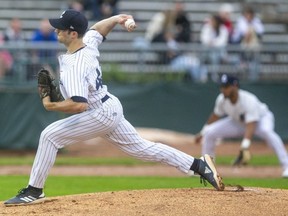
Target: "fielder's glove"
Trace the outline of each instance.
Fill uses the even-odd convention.
[[[37,76],[38,80],[38,92],[41,99],[41,100],[46,97],[49,96],[52,103],[53,102],[63,101],[64,99],[61,94],[56,84],[55,85],[55,80],[51,73],[47,70],[46,69],[42,69],[38,72]]]
[[[240,150],[239,154],[235,160],[234,159],[233,166],[238,166],[247,165],[250,160],[251,160],[251,154],[249,150],[247,149],[244,149]]]

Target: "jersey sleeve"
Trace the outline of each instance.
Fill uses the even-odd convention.
[[[260,117],[260,106],[259,102],[256,97],[251,97],[247,99],[245,105],[245,123],[253,122],[255,121],[259,121]]]
[[[104,38],[98,31],[94,30],[90,30],[88,31],[87,31],[83,39],[83,42],[88,46],[89,46],[93,47],[98,48],[99,45],[103,42]]]
[[[214,110],[213,110],[216,115],[219,116],[224,116],[225,114],[225,112],[223,108],[224,97],[221,93],[216,99],[215,103]]]

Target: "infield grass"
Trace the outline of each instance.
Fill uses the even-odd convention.
[[[120,177],[86,176],[49,176],[46,183],[45,190],[46,195],[49,197],[64,195],[99,192],[110,191],[147,189],[168,188],[194,188],[205,187],[200,182],[198,177]],[[112,166],[119,165],[133,166],[138,165],[151,165],[151,163],[144,162],[130,157],[120,158],[104,158],[58,157],[54,166],[63,165],[69,165],[73,166],[82,165],[114,165]],[[232,184],[239,184],[245,187],[262,187],[271,188],[288,189],[287,179],[285,179],[278,177],[280,178],[269,178],[265,179],[249,178],[225,178],[224,181],[225,185]],[[15,196],[18,190],[26,186],[30,177],[26,175],[10,175],[8,176],[0,176],[0,200],[2,201]],[[276,156],[266,155],[254,155],[250,164],[254,166],[280,166]],[[0,157],[0,167],[6,165],[32,165],[34,156],[27,156],[21,157]],[[230,165],[234,158],[233,156],[219,156],[216,160],[217,165]],[[211,185],[207,186],[212,189]]]
[[[131,190],[149,189],[172,188],[198,188],[205,187],[200,182],[198,177],[125,177],[82,176],[49,176],[45,188],[45,193],[47,197],[77,194],[88,193],[112,191]],[[226,185],[231,184],[239,184],[245,187],[260,187],[269,188],[288,189],[287,179],[279,178],[260,179],[250,178],[225,178],[224,181]],[[0,192],[0,200],[3,201],[12,197],[15,196],[18,190],[26,186],[29,178],[27,175],[18,175],[16,176],[0,176],[0,183],[1,187]],[[206,187],[213,189],[210,185]]]
[[[129,157],[113,158],[102,158],[96,157],[98,158],[88,157],[72,157],[60,156],[56,159],[55,166],[62,165],[69,165],[73,166],[82,165],[114,165],[112,166],[119,165],[125,165],[129,166],[140,165],[146,165],[144,164],[150,165],[154,162],[146,162]],[[249,164],[255,166],[279,166],[279,161],[275,155],[253,155],[253,156]],[[34,156],[25,156],[21,157],[0,157],[0,167],[4,165],[33,165]],[[234,156],[220,156],[216,158],[216,163],[219,165],[230,165],[235,158]]]

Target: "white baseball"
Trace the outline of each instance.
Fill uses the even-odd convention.
[[[131,18],[127,19],[127,21],[125,22],[125,26],[128,31],[131,30],[133,30],[136,26],[135,21],[132,19]]]

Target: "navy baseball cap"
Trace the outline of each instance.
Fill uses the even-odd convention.
[[[49,19],[50,25],[57,29],[64,30],[70,30],[78,32],[80,34],[85,34],[86,31],[88,26],[88,21],[84,15],[80,12],[72,9],[68,9],[61,14],[60,18],[56,19]]]
[[[226,86],[234,85],[235,86],[239,86],[239,79],[233,76],[227,75],[228,74],[223,74],[220,78],[220,85],[221,87]]]

